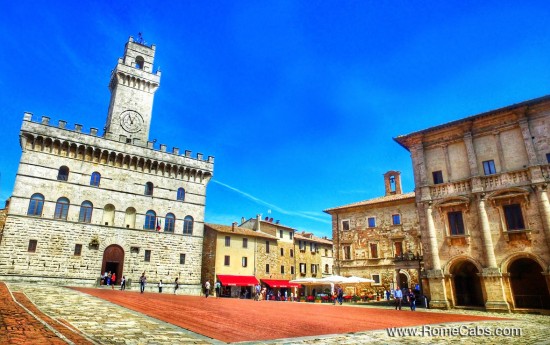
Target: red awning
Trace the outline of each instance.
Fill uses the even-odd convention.
[[[289,280],[278,280],[266,279],[262,279],[261,281],[269,286],[273,288],[283,288],[300,287],[301,285],[297,283],[290,283]]]
[[[223,286],[254,286],[258,284],[258,280],[253,276],[246,276],[226,275],[217,275],[218,278]]]

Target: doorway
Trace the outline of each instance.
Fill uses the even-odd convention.
[[[468,261],[462,261],[454,266],[451,272],[454,285],[455,297],[455,304],[458,306],[484,306],[483,298],[483,294],[480,280],[478,274],[479,272],[476,266],[472,263]]]
[[[120,281],[123,272],[124,256],[124,252],[123,248],[118,245],[113,244],[107,247],[104,252],[101,273],[106,273],[110,272],[116,274],[116,281],[112,283],[115,284]]]
[[[403,273],[399,273],[398,276],[398,282],[401,289],[406,288],[404,289],[408,289],[409,285],[408,284],[408,279],[407,275]]]
[[[550,309],[550,297],[545,277],[542,275],[543,269],[539,264],[533,260],[528,258],[521,258],[511,263],[509,267],[510,281],[513,295],[516,308]]]

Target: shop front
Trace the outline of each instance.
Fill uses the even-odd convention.
[[[267,292],[270,301],[271,300],[290,301],[293,296],[296,297],[297,295],[297,290],[301,285],[296,283],[292,283],[287,280],[261,279],[262,284],[264,284],[267,288]]]
[[[254,286],[258,284],[258,281],[256,277],[252,276],[226,275],[217,275],[218,280],[221,285],[221,291],[220,296],[225,297],[244,298],[249,299],[254,296]]]

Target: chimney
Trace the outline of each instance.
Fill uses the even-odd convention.
[[[235,227],[236,227],[238,223],[237,222],[233,222],[232,225],[232,231],[234,232],[235,231]]]
[[[260,231],[261,214],[257,214],[256,216],[256,220],[253,230],[256,231]]]
[[[242,216],[241,220],[241,224],[242,224],[246,221],[244,216],[243,218]]]

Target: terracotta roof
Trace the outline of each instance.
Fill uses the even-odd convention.
[[[462,123],[471,121],[478,118],[495,115],[499,113],[508,112],[514,110],[518,108],[526,107],[545,102],[550,100],[550,95],[545,96],[541,97],[500,108],[464,118],[421,130],[404,135],[400,135],[392,139],[408,150],[410,148],[405,144],[405,139],[409,137],[417,134],[431,132],[439,130],[444,128],[449,127]]]
[[[403,200],[411,198],[415,198],[415,192],[408,192],[410,193],[399,194],[395,194],[362,201],[337,207],[331,208],[324,210],[324,212],[329,213],[332,211],[342,209],[367,205],[378,204],[383,203],[400,200]]]
[[[273,239],[277,240],[277,237],[261,232],[256,231],[241,227],[235,226],[233,229],[233,226],[229,226],[217,224],[206,223],[205,226],[215,231],[225,233],[229,233],[236,234],[244,236],[259,237],[264,238]]]
[[[312,234],[310,238],[302,235],[304,234],[296,233],[294,237],[295,240],[304,240],[308,241],[313,242],[324,244],[332,245],[333,244],[332,240],[321,238],[317,237],[313,235]]]

